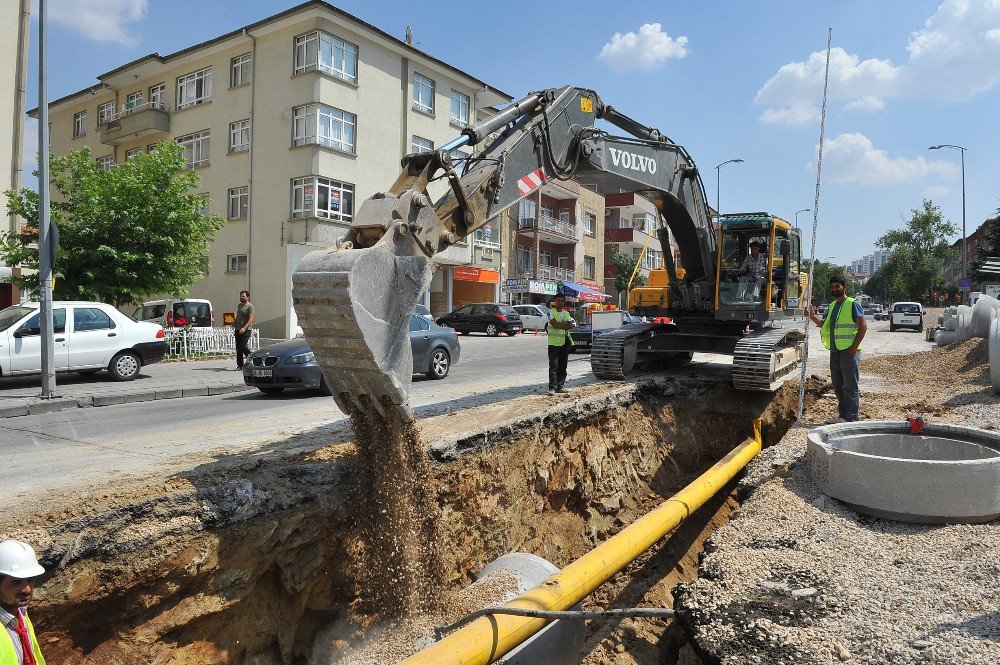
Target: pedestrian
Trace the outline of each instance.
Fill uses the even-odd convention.
[[[242,290],[239,295],[240,303],[237,307],[236,318],[234,323],[234,327],[236,351],[237,369],[242,369],[244,358],[250,354],[248,343],[251,333],[251,327],[254,321],[254,307],[250,300],[250,293],[246,290]]]
[[[34,551],[28,544],[14,540],[4,540],[0,545],[0,621],[5,627],[6,639],[0,635],[0,665],[46,665],[26,609],[32,600],[36,579],[46,571],[38,564]]]
[[[565,295],[556,295],[551,304],[549,321],[547,327],[549,377],[548,394],[563,393],[569,392],[564,386],[567,374],[568,354],[573,345],[569,330],[576,326],[571,315],[565,309]]]
[[[867,324],[861,304],[854,299],[846,296],[846,279],[835,274],[829,281],[830,294],[833,299],[825,319],[820,319],[816,305],[810,305],[808,316],[820,328],[822,344],[830,351],[831,377],[839,408],[839,417],[829,422],[858,421],[860,407],[859,366],[861,345],[867,331]]]

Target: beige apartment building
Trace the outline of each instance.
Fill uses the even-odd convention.
[[[605,201],[605,225],[603,237],[605,242],[603,276],[606,291],[617,302],[619,294],[615,286],[616,267],[613,258],[616,251],[627,255],[639,260],[638,274],[648,277],[650,270],[662,268],[664,264],[663,249],[655,231],[658,225],[659,214],[653,203],[640,195],[629,192],[607,195]],[[681,267],[679,254],[674,252],[675,266]],[[671,236],[671,247],[675,246]]]
[[[19,219],[6,215],[6,199],[2,193],[8,189],[19,189],[22,185],[22,154],[24,150],[24,120],[29,36],[30,0],[6,0],[0,4],[0,205],[7,220],[3,230],[13,232],[18,231]],[[19,295],[11,283],[3,282],[0,286],[0,308],[6,307],[19,300]],[[6,266],[0,266],[0,280],[10,276],[13,270]],[[28,150],[34,151],[34,147],[28,146]]]
[[[327,248],[344,235],[360,202],[391,185],[399,174],[403,154],[432,149],[456,137],[464,126],[512,99],[486,83],[331,5],[317,0],[304,3],[241,29],[166,56],[151,54],[99,76],[96,84],[50,103],[51,147],[58,154],[88,145],[97,161],[109,168],[166,139],[182,143],[189,165],[201,174],[200,191],[210,194],[209,211],[227,219],[208,256],[209,274],[191,287],[190,296],[211,299],[217,312],[234,310],[241,288],[251,292],[262,337],[290,337],[298,327],[291,296],[291,276],[299,260],[311,251]],[[490,284],[470,280],[475,239],[453,246],[435,258],[438,267],[425,300],[438,315],[451,309],[469,284]]]

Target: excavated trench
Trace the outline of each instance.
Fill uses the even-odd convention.
[[[61,510],[25,518],[17,535],[35,544],[51,574],[36,594],[33,615],[49,663],[246,664],[331,663],[346,649],[383,629],[377,616],[365,615],[365,590],[357,586],[354,565],[360,547],[352,487],[357,462],[354,448],[343,431],[320,444],[221,459],[141,490],[96,492]],[[752,419],[762,416],[765,446],[777,442],[793,422],[797,394],[787,386],[774,395],[744,393],[692,378],[673,378],[602,389],[571,402],[550,400],[543,413],[537,396],[427,419],[419,423],[434,462],[426,491],[436,497],[443,519],[449,588],[462,588],[484,564],[510,551],[532,552],[562,567],[675,492],[752,434]],[[670,606],[673,584],[695,576],[702,543],[737,507],[730,488],[693,515],[664,545],[646,555],[599,590],[589,603],[618,606]],[[591,625],[582,662],[686,662],[683,634],[667,622],[626,621]]]

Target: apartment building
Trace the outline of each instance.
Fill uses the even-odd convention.
[[[504,258],[502,299],[513,304],[545,303],[558,293],[566,295],[570,302],[601,302],[605,300],[602,275],[604,261],[604,196],[572,180],[566,181],[550,180],[500,217],[499,227],[503,236],[500,241]]]
[[[190,296],[211,299],[218,312],[234,310],[239,290],[249,289],[256,307],[257,322],[264,337],[289,337],[298,325],[291,298],[291,277],[300,259],[311,251],[328,248],[344,235],[360,202],[391,185],[399,174],[402,155],[432,149],[450,140],[488,108],[507,103],[511,96],[326,2],[313,0],[206,42],[165,56],[153,53],[97,77],[99,83],[50,103],[53,150],[57,154],[89,145],[95,159],[108,169],[166,139],[182,143],[189,165],[201,174],[200,191],[210,195],[209,211],[227,219],[208,255],[209,274],[191,287]],[[452,309],[457,283],[460,294],[475,242],[469,239],[436,256],[437,269],[424,300],[438,313]],[[445,184],[435,183],[431,196],[443,194]]]
[[[648,278],[649,271],[663,267],[663,249],[655,231],[658,225],[659,214],[653,203],[638,194],[630,193],[607,194],[605,202],[605,228],[604,232],[605,252],[604,278],[605,290],[617,301],[619,294],[614,284],[617,270],[613,260],[615,253],[619,252],[639,260],[639,269],[636,273]],[[674,259],[676,267],[682,267],[679,254],[675,252]]]
[[[29,34],[29,17],[30,0],[8,0],[0,5],[0,97],[0,197],[7,222],[4,231],[17,232],[20,221],[16,217],[6,215],[6,200],[1,194],[8,189],[19,189],[22,185],[22,159],[24,132],[24,120]],[[19,294],[12,284],[4,282],[0,284],[0,309],[20,300]],[[0,281],[12,275],[12,267],[0,266]],[[28,145],[28,150],[34,152],[34,147]]]

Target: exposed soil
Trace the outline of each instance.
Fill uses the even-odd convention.
[[[326,663],[384,632],[390,614],[371,602],[368,570],[360,576],[352,563],[364,549],[359,504],[372,499],[358,493],[360,474],[355,447],[345,432],[324,431],[324,440],[299,445],[291,454],[282,446],[209,462],[160,484],[118,484],[66,502],[52,499],[24,511],[2,535],[34,542],[51,574],[36,595],[32,613],[49,663]],[[673,493],[750,435],[752,418],[764,415],[766,442],[777,442],[793,421],[796,393],[784,388],[778,395],[746,394],[696,379],[669,379],[635,385],[589,386],[569,399],[528,397],[420,421],[418,429],[438,462],[419,483],[440,511],[446,587],[457,592],[488,562],[510,551],[528,551],[564,566]],[[722,494],[687,521],[672,540],[608,583],[590,602],[595,604],[668,606],[674,581],[694,577],[702,542],[736,507],[731,498]],[[584,663],[684,662],[688,655],[681,633],[659,621],[638,621],[591,624]]]

